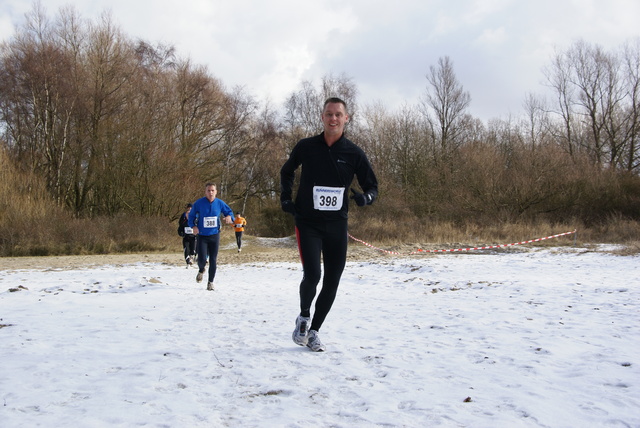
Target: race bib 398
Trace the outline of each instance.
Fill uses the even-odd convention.
[[[322,211],[338,211],[342,208],[344,191],[344,187],[336,187],[314,186],[313,189],[313,193],[314,209]]]

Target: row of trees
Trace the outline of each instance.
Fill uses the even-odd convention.
[[[96,23],[83,21],[71,7],[61,9],[55,20],[50,20],[37,3],[15,36],[0,46],[0,142],[17,168],[43,176],[46,189],[57,203],[80,217],[129,213],[176,217],[184,203],[201,195],[203,182],[216,181],[225,200],[239,210],[269,217],[278,212],[279,169],[296,140],[321,131],[320,108],[326,96],[340,96],[349,103],[352,116],[348,135],[367,150],[381,182],[380,215],[402,212],[422,218],[462,221],[469,218],[511,221],[542,216],[558,219],[573,216],[596,221],[612,214],[640,217],[639,151],[640,113],[640,40],[632,41],[613,53],[582,41],[557,54],[544,71],[550,96],[528,94],[522,116],[483,122],[466,113],[472,98],[455,75],[452,59],[444,56],[428,70],[422,102],[390,111],[380,102],[360,106],[356,82],[346,75],[327,75],[318,85],[305,80],[281,107],[262,103],[240,88],[228,89],[204,67],[179,58],[172,47],[131,40],[105,15]]]
[[[257,173],[258,155],[271,140],[268,127],[258,126],[257,103],[240,91],[227,92],[220,81],[210,76],[205,68],[177,58],[173,48],[132,41],[120,32],[106,14],[98,24],[84,24],[71,8],[62,9],[58,19],[53,23],[36,7],[24,26],[11,42],[3,44],[0,86],[0,104],[5,143],[15,161],[25,169],[36,171],[45,177],[47,189],[59,204],[67,206],[79,215],[112,215],[126,210],[146,215],[165,214],[176,210],[176,200],[183,200],[196,183],[200,184],[204,178],[214,178],[222,183],[237,182],[230,174],[240,174],[251,177]],[[230,158],[240,157],[248,162],[232,172]]]

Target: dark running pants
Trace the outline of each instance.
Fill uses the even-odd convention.
[[[243,232],[241,231],[239,232],[235,232],[235,235],[238,249],[240,249],[242,244],[242,236]]]
[[[296,224],[296,234],[303,270],[303,278],[300,285],[300,307],[302,316],[309,316],[312,303],[316,295],[319,282],[322,275],[321,262],[321,255],[324,265],[324,274],[322,287],[315,304],[315,310],[311,324],[310,329],[319,331],[335,300],[340,279],[345,266],[348,240],[346,219],[332,220],[305,220],[297,219]]]
[[[183,238],[183,242],[184,256],[185,260],[190,256],[195,256],[196,252],[196,237],[193,235],[185,235]]]
[[[204,272],[208,257],[209,262],[208,277],[208,282],[213,282],[216,272],[217,257],[219,248],[219,234],[216,234],[207,236],[197,235],[198,261],[199,272]]]

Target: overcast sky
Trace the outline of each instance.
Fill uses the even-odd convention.
[[[278,106],[304,79],[316,83],[328,73],[349,75],[359,87],[359,104],[380,100],[387,103],[392,110],[406,103],[415,105],[427,86],[426,75],[431,65],[436,65],[439,57],[450,56],[458,79],[471,96],[470,113],[483,120],[522,114],[522,101],[528,92],[544,92],[542,67],[548,65],[555,50],[564,50],[580,38],[612,50],[639,36],[640,1],[636,0],[351,0],[59,0],[47,0],[43,2],[49,18],[54,18],[62,5],[73,5],[83,18],[96,23],[101,13],[109,11],[114,22],[131,38],[174,45],[182,58],[190,57],[195,64],[203,64],[229,88],[239,85],[261,100],[269,99]],[[0,0],[0,40],[9,40],[34,4],[26,0]]]

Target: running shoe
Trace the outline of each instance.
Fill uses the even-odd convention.
[[[197,277],[196,275],[196,280],[198,283],[202,281],[203,277],[203,273],[205,272],[198,272]]]
[[[207,284],[207,290],[212,291],[214,290],[213,282],[209,281]]]
[[[322,352],[326,349],[324,345],[321,341],[316,330],[310,330],[308,333],[308,340],[306,346],[310,349],[315,352]]]
[[[310,318],[299,315],[296,320],[296,327],[293,333],[292,338],[295,343],[301,346],[305,346],[307,344],[309,328],[310,328]]]

